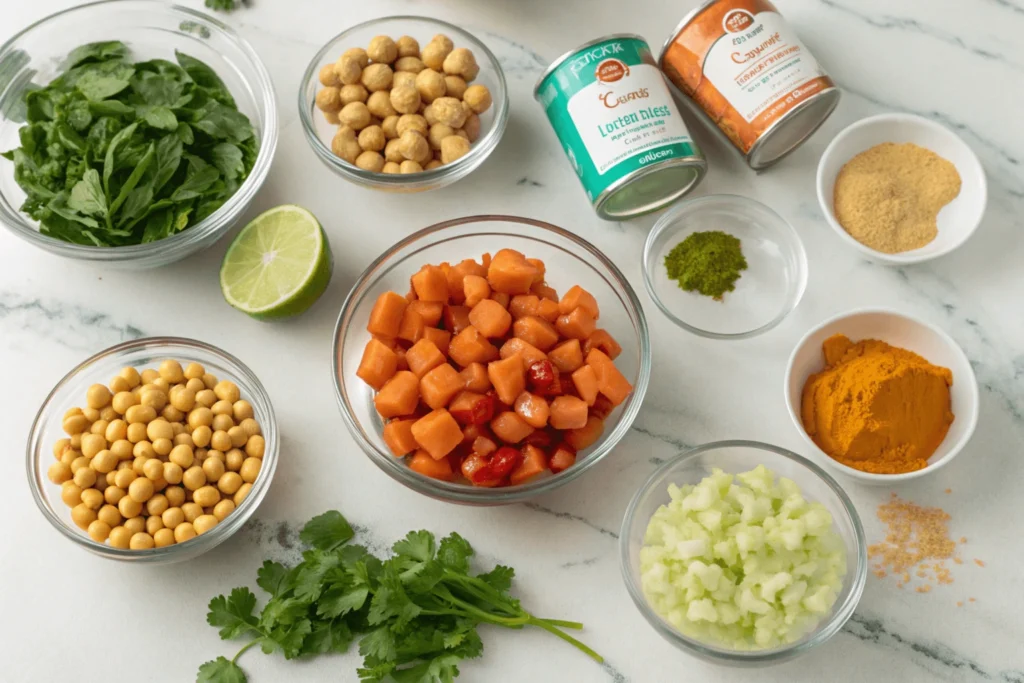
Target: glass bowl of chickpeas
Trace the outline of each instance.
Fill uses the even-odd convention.
[[[397,192],[419,192],[447,186],[476,170],[496,147],[507,125],[509,106],[505,79],[497,58],[481,41],[455,25],[427,17],[392,16],[357,24],[331,39],[314,57],[305,72],[299,91],[299,111],[306,138],[318,158],[337,175],[366,188]]]
[[[47,396],[34,421],[27,446],[27,471],[34,498],[42,513],[60,533],[93,553],[113,559],[165,564],[190,559],[220,544],[245,524],[263,499],[276,469],[279,437],[269,396],[255,375],[233,355],[190,338],[154,337],[130,341],[109,348],[87,359],[68,373]]]

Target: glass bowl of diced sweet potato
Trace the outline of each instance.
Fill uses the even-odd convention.
[[[350,292],[337,321],[333,368],[340,409],[351,434],[375,464],[393,478],[415,490],[441,500],[467,504],[507,504],[537,496],[575,479],[608,455],[629,429],[640,407],[649,382],[651,351],[646,320],[636,293],[616,266],[592,245],[569,231],[540,221],[510,216],[473,216],[433,225],[400,241],[368,267]]]

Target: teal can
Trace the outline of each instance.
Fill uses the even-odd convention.
[[[640,37],[632,34],[618,34],[591,41],[559,58],[542,75],[534,89],[534,97],[543,106],[561,144],[598,215],[608,220],[622,220],[661,209],[693,189],[706,174],[707,162],[692,139],[647,43]]]

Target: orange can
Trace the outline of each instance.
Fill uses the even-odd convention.
[[[840,94],[833,81],[771,3],[766,0],[708,0],[686,16],[666,43],[659,58],[659,65],[670,81],[691,99],[740,151],[753,169],[762,169],[776,162],[795,149],[823,123],[836,107]]]

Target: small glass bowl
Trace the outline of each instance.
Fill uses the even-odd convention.
[[[662,312],[677,325],[696,335],[714,339],[747,339],[768,331],[778,325],[799,303],[807,283],[807,261],[805,251],[797,233],[782,217],[760,202],[738,195],[709,195],[684,201],[669,210],[656,222],[645,243],[642,270],[647,291]],[[722,231],[740,239],[742,251],[748,265],[735,285],[735,290],[726,293],[720,302],[698,293],[682,290],[674,280],[669,279],[664,262],[667,254],[690,234],[704,231]]]
[[[28,27],[0,47],[0,152],[20,146],[18,131],[25,123],[19,114],[21,99],[28,88],[48,83],[62,72],[64,61],[70,51],[80,45],[94,41],[121,40],[127,44],[134,60],[160,58],[173,60],[178,49],[209,64],[225,82],[240,109],[253,123],[260,146],[254,167],[241,187],[216,212],[188,229],[157,242],[119,247],[98,247],[68,243],[39,233],[37,223],[18,210],[26,196],[14,179],[14,164],[0,158],[0,221],[16,235],[45,250],[63,257],[95,262],[126,269],[146,269],[170,264],[211,246],[231,228],[247,208],[267,177],[278,139],[278,122],[274,90],[270,76],[252,46],[219,20],[193,10],[154,0],[107,0],[74,7],[49,16]]]
[[[852,502],[842,488],[830,475],[807,459],[779,447],[752,441],[735,440],[709,443],[690,450],[664,463],[643,484],[630,502],[622,524],[619,543],[621,569],[629,594],[644,617],[662,637],[681,650],[711,663],[739,667],[754,667],[783,662],[804,654],[834,636],[852,615],[863,593],[867,574],[867,543],[859,516]],[[750,470],[762,464],[779,476],[789,478],[797,484],[808,501],[822,503],[832,515],[835,528],[845,544],[847,555],[847,573],[831,613],[799,641],[772,650],[742,651],[721,648],[686,636],[664,619],[649,605],[642,589],[639,564],[639,556],[650,519],[659,507],[669,502],[668,485],[697,484],[716,468],[734,474]]]
[[[299,113],[306,139],[319,159],[336,174],[354,183],[371,189],[394,192],[422,192],[447,186],[463,178],[481,165],[499,143],[507,125],[509,109],[506,81],[498,59],[484,43],[466,31],[452,24],[427,17],[413,16],[389,16],[357,24],[334,37],[314,56],[302,78],[298,96]],[[471,84],[483,84],[490,90],[493,102],[491,107],[481,115],[481,133],[465,156],[449,164],[415,174],[388,174],[371,172],[349,164],[331,151],[331,142],[337,126],[330,124],[315,106],[316,93],[322,86],[317,78],[320,68],[337,60],[345,50],[354,47],[366,47],[372,38],[379,35],[386,35],[395,39],[405,34],[418,40],[422,48],[437,33],[448,34],[456,48],[465,47],[472,51],[480,67],[478,76]]]
[[[268,491],[278,461],[279,439],[274,413],[268,394],[256,376],[237,358],[215,347],[192,339],[169,337],[152,337],[125,342],[109,348],[89,358],[70,371],[47,396],[35,418],[28,441],[26,465],[30,488],[40,510],[50,523],[67,538],[95,554],[111,559],[142,563],[172,563],[195,558],[219,545],[241,528],[252,515]],[[251,403],[265,441],[265,450],[261,471],[248,495],[232,513],[211,530],[184,543],[146,550],[119,549],[93,540],[71,521],[71,511],[61,499],[61,487],[47,479],[47,469],[54,462],[53,443],[67,436],[62,429],[63,415],[69,408],[84,406],[87,387],[95,383],[106,385],[124,366],[153,367],[168,357],[185,363],[198,362],[219,378],[234,381],[240,389],[241,397]]]
[[[367,268],[353,287],[344,304],[336,326],[332,367],[339,407],[349,432],[372,461],[392,478],[418,492],[446,502],[481,505],[509,504],[539,496],[576,479],[606,457],[625,435],[640,409],[650,379],[651,351],[646,320],[634,290],[614,263],[587,241],[559,227],[531,219],[508,216],[473,216],[440,223],[416,232],[393,246]],[[365,326],[378,295],[388,291],[407,292],[411,276],[427,263],[453,262],[509,247],[548,264],[549,283],[563,292],[576,283],[594,295],[601,309],[599,323],[623,348],[615,363],[634,388],[630,396],[607,417],[601,439],[585,451],[581,451],[575,464],[558,474],[514,486],[487,488],[427,478],[410,469],[403,458],[394,457],[382,438],[383,422],[374,408],[374,390],[355,375],[370,335]]]

